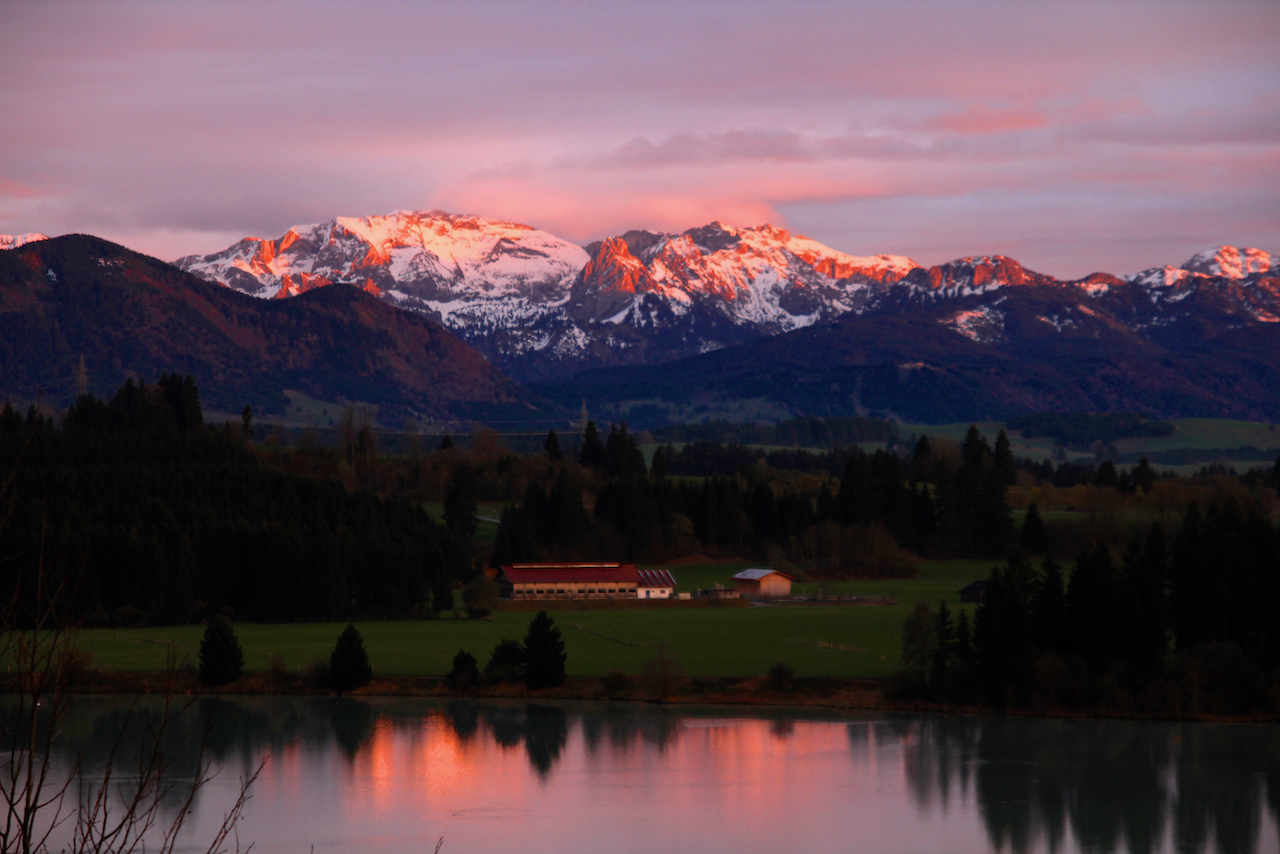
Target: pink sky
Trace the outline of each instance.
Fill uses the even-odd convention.
[[[6,3],[0,4],[0,232],[94,233],[166,259],[218,249],[245,235],[278,236],[292,225],[407,208],[435,208],[526,222],[580,243],[633,228],[678,231],[717,219],[742,226],[771,222],[853,254],[900,253],[930,265],[968,254],[1005,254],[1064,278],[1100,269],[1120,273],[1185,259],[1219,242],[1280,249],[1280,3],[1153,3],[503,2],[447,3]]]

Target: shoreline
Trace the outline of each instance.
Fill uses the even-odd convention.
[[[928,714],[1217,723],[1280,723],[1280,712],[1244,714],[1183,714],[1115,709],[1016,708],[895,700],[886,696],[888,680],[865,678],[795,677],[780,685],[767,677],[680,677],[664,692],[644,677],[628,677],[624,686],[606,677],[569,676],[561,687],[531,691],[518,681],[482,684],[466,689],[452,689],[442,676],[379,675],[362,688],[344,694],[349,697],[415,697],[439,699],[624,702],[672,706],[698,705],[749,706],[762,709],[782,707]],[[172,672],[150,671],[82,674],[67,688],[71,695],[136,695],[155,694],[225,696],[335,696],[335,691],[307,684],[301,677],[280,677],[268,672],[247,673],[231,685],[214,688],[203,686],[193,671]],[[0,681],[0,694],[13,694],[13,679]]]

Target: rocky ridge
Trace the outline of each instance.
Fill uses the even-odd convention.
[[[1119,324],[1136,332],[1169,325],[1206,300],[1244,323],[1280,321],[1277,259],[1258,249],[1223,246],[1198,254],[1180,267],[1154,268],[1123,277],[1101,272],[1069,282],[1028,269],[1006,255],[965,257],[929,269],[902,255],[852,256],[770,225],[739,228],[716,222],[675,235],[634,230],[582,248],[526,225],[445,213],[401,211],[384,217],[340,218],[318,225],[294,227],[277,240],[246,238],[223,252],[179,259],[176,265],[198,276],[263,298],[285,298],[336,282],[356,286],[396,306],[431,315],[520,380],[558,380],[592,367],[658,363],[828,322],[840,317],[943,303],[955,305],[935,321],[975,341],[996,341],[1007,334],[1002,305],[1010,288],[1055,288],[1072,297],[1056,312],[1038,320],[1059,335],[1100,323]]]

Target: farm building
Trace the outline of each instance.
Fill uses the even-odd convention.
[[[671,573],[664,569],[642,569],[637,570],[640,580],[637,590],[637,597],[644,599],[668,599],[672,597],[676,583]]]
[[[503,596],[515,600],[556,599],[636,598],[641,584],[641,577],[635,566],[612,563],[528,563],[503,565],[497,579]],[[650,587],[651,590],[666,589],[669,597],[671,587]]]
[[[987,581],[983,580],[979,580],[971,583],[963,588],[959,591],[962,603],[981,603],[987,586]]]
[[[738,573],[733,577],[741,594],[746,595],[769,597],[790,596],[793,577],[779,571],[767,568],[751,568]]]

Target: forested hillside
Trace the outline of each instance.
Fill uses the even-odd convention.
[[[405,616],[430,612],[433,603],[452,607],[451,580],[444,575],[444,533],[422,510],[401,499],[383,499],[365,490],[348,491],[341,483],[267,470],[235,429],[204,427],[198,391],[192,378],[166,374],[157,385],[137,386],[130,380],[107,402],[86,394],[67,410],[62,425],[32,409],[23,417],[6,403],[0,416],[0,467],[5,483],[0,524],[0,586],[21,590],[22,601],[34,601],[39,585],[58,598],[60,616],[89,623],[188,622],[223,612],[247,620],[276,621],[342,619],[359,616]]]
[[[248,403],[260,414],[283,415],[290,390],[327,402],[361,402],[377,406],[384,418],[547,417],[548,405],[502,374],[471,347],[428,318],[396,310],[356,288],[328,288],[283,301],[258,300],[206,282],[166,264],[107,241],[84,235],[67,235],[0,252],[0,392],[66,407],[74,401],[77,375],[83,366],[88,390],[110,396],[126,378],[153,378],[170,371],[198,376],[205,405],[216,412],[238,412]]]

